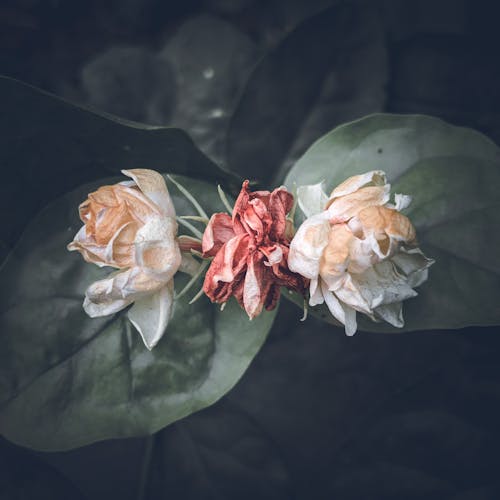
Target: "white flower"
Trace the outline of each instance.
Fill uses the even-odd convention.
[[[172,279],[182,263],[181,253],[176,239],[177,227],[174,208],[163,177],[155,171],[143,169],[121,171],[133,179],[110,186],[103,186],[89,195],[79,208],[80,218],[84,224],[67,249],[79,251],[86,261],[102,266],[110,266],[119,269],[107,278],[94,283],[87,289],[83,306],[90,318],[114,314],[134,302],[133,306],[128,312],[128,317],[140,333],[147,348],[152,350],[163,334],[172,313],[174,288]]]
[[[402,301],[417,295],[414,289],[428,278],[428,268],[434,261],[426,257],[418,247],[415,230],[408,218],[399,212],[411,203],[410,196],[396,194],[394,204],[389,203],[390,187],[383,171],[373,171],[364,174],[351,177],[334,189],[329,198],[323,191],[321,184],[299,187],[298,192],[298,204],[308,218],[299,228],[291,243],[288,260],[289,268],[310,280],[310,306],[325,302],[333,316],[344,325],[347,335],[353,335],[357,330],[356,311],[363,313],[375,321],[383,320],[397,327],[403,327]]]

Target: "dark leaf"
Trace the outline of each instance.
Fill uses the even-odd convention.
[[[229,168],[243,176],[251,176],[263,182],[269,181],[274,175],[281,180],[284,172],[314,139],[342,122],[382,109],[385,97],[383,88],[387,77],[386,53],[377,8],[368,2],[340,2],[335,6],[304,21],[275,48],[264,57],[251,76],[232,119],[229,133],[228,152]]]

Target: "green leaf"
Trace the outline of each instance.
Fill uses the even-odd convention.
[[[0,77],[0,163],[3,175],[0,187],[0,219],[3,245],[12,246],[30,219],[47,203],[82,184],[106,176],[119,173],[121,169],[138,168],[147,168],[222,182],[230,180],[230,175],[221,170],[197,149],[186,133],[178,129],[147,126],[91,111],[73,104],[13,79]]]
[[[408,194],[414,198],[406,213],[415,225],[420,245],[426,255],[437,260],[429,272],[429,280],[417,289],[419,296],[406,302],[404,306],[405,331],[444,328],[458,328],[470,325],[494,325],[500,322],[500,309],[498,305],[500,285],[500,237],[498,231],[500,223],[500,150],[492,141],[476,131],[451,125],[435,118],[418,115],[400,115],[376,114],[339,127],[316,142],[292,168],[284,183],[289,187],[317,183],[324,180],[327,192],[350,176],[376,169],[385,170],[393,192]],[[402,330],[364,320],[360,328],[369,331],[397,332]],[[324,320],[330,317],[319,310]],[[300,222],[304,216],[298,213]]]
[[[84,262],[80,256],[67,252],[66,246],[81,225],[77,215],[77,206],[96,185],[83,187],[57,200],[42,211],[30,225],[0,271],[0,326],[2,345],[0,356],[0,428],[8,439],[21,445],[44,450],[62,450],[80,446],[102,439],[146,435],[214,402],[235,385],[263,343],[272,324],[274,313],[265,313],[251,322],[236,302],[231,300],[223,312],[204,296],[192,305],[188,304],[198,287],[175,303],[173,317],[163,338],[151,352],[146,349],[138,333],[122,312],[111,317],[91,319],[82,310],[83,293],[90,283],[110,272]],[[179,178],[209,213],[223,209],[214,184]],[[194,210],[171,183],[170,189],[179,215],[192,214]],[[175,288],[179,292],[189,279],[178,272],[175,279]]]

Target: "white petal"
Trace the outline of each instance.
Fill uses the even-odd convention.
[[[400,211],[405,209],[410,205],[412,201],[412,197],[408,195],[400,194],[395,194],[395,202],[394,206],[396,210]]]
[[[310,284],[310,294],[309,305],[313,306],[317,305],[322,304],[324,303],[324,299],[322,291],[320,285],[319,287],[318,279],[311,279]]]
[[[86,291],[83,307],[87,314],[91,317],[97,317],[111,315],[121,310],[134,301],[134,294],[127,294],[125,290],[131,275],[131,270],[119,272],[111,274],[108,278],[95,282],[88,287]]]
[[[373,233],[369,233],[365,238],[355,238],[351,241],[348,270],[351,273],[360,274],[370,268],[384,257],[381,253],[380,247]]]
[[[129,170],[122,170],[122,173],[133,179],[141,191],[146,196],[158,206],[164,216],[175,217],[176,214],[174,206],[169,194],[165,181],[161,175],[156,171],[145,169],[133,169]]]
[[[277,246],[275,250],[269,254],[268,259],[269,260],[263,263],[267,266],[271,266],[280,263],[283,257],[283,252],[281,248],[282,247]]]
[[[324,299],[327,306],[333,316],[340,322],[345,325],[346,318],[345,317],[345,313],[344,309],[339,301],[332,292],[328,290],[328,287],[325,282],[321,280],[321,288]]]
[[[116,313],[134,301],[147,295],[154,293],[165,286],[165,282],[154,278],[146,273],[140,268],[135,267],[127,270],[114,273],[107,278],[93,283],[87,288],[84,304],[84,308],[88,315],[92,317],[103,316]]]
[[[291,242],[288,258],[288,263],[290,270],[298,273],[307,278],[312,279],[316,278],[319,273],[319,266],[322,253],[328,242],[330,226],[326,212],[308,218],[300,227]]]
[[[131,300],[117,299],[97,303],[93,302],[86,296],[83,303],[83,307],[88,316],[92,318],[111,315],[116,313],[128,306],[132,302]]]
[[[128,312],[128,318],[139,332],[146,347],[150,350],[156,345],[164,333],[173,311],[173,298],[174,294],[173,279],[168,284],[155,293],[136,300],[133,306]]]
[[[395,266],[389,261],[385,261],[377,264],[370,269],[359,275],[353,275],[353,279],[362,295],[368,304],[371,310],[381,305],[399,302],[418,295],[408,283],[407,278],[397,272]]]
[[[374,311],[376,317],[381,319],[396,327],[401,328],[404,326],[404,322],[402,312],[402,302],[395,303],[378,306]]]
[[[67,246],[68,251],[80,251],[85,260],[94,264],[100,267],[110,266],[114,267],[114,263],[108,263],[106,260],[106,247],[100,246],[86,237],[86,226],[82,226],[72,241]]]
[[[411,287],[417,287],[427,280],[428,274],[428,269],[435,261],[426,257],[419,248],[413,248],[409,249],[402,247],[399,252],[392,257],[391,261],[395,263],[402,273],[406,275],[408,283]]]
[[[345,313],[345,332],[347,336],[351,336],[355,334],[357,330],[356,311],[352,308],[342,303]]]
[[[301,186],[297,190],[297,194],[298,204],[306,217],[310,217],[323,211],[325,207],[328,198],[323,189],[323,182],[317,184]]]
[[[337,286],[334,291],[339,300],[357,311],[362,312],[368,315],[372,315],[370,304],[365,298],[361,292],[359,284],[354,280],[352,275],[346,274],[343,280]]]
[[[142,267],[146,273],[150,274],[156,279],[166,282],[170,281],[181,265],[182,257],[176,238],[177,225],[174,219],[163,217],[150,217],[144,226],[137,232],[135,242],[136,261],[138,266]]]

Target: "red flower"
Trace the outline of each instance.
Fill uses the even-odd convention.
[[[280,295],[281,285],[304,294],[307,280],[289,270],[287,260],[291,236],[286,217],[293,205],[293,196],[284,188],[278,188],[271,192],[267,191],[250,192],[248,188],[249,182],[245,181],[233,209],[232,217],[224,213],[217,213],[212,216],[203,236],[202,247],[204,257],[214,257],[205,277],[203,289],[212,302],[225,303],[233,294],[251,319],[258,315],[264,306],[267,310],[272,310],[276,305]]]

